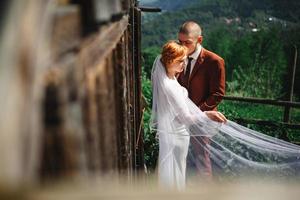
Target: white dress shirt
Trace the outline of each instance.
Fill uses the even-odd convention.
[[[202,48],[203,47],[199,44],[198,44],[195,51],[190,55],[188,56],[186,64],[187,62],[188,64],[188,59],[189,57],[193,58],[191,62],[191,67],[190,74],[192,73],[193,69],[198,58],[201,52]],[[184,73],[185,73],[187,65],[186,65],[184,69]]]

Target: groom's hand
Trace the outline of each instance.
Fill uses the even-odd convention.
[[[206,111],[204,112],[211,120],[216,121],[221,123],[225,123],[227,120],[225,116],[221,113],[216,111]]]

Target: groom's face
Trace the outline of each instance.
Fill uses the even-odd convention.
[[[190,55],[196,50],[197,44],[202,42],[202,36],[195,36],[190,34],[190,35],[185,34],[183,33],[179,33],[178,35],[178,39],[180,43],[188,48],[188,55]]]

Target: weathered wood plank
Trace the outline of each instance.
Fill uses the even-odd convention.
[[[53,17],[52,32],[51,37],[52,35],[51,44],[51,51],[55,60],[60,59],[58,58],[64,56],[64,54],[75,49],[79,46],[80,42],[80,33],[81,29],[80,20],[80,15],[78,6],[72,5],[73,6],[67,5],[69,6],[60,6],[56,9]]]
[[[130,176],[133,170],[134,146],[136,129],[139,117],[138,108],[139,103],[138,90],[136,84],[140,84],[139,75],[135,74],[139,70],[133,61],[134,55],[132,45],[134,40],[128,14],[124,16],[99,27],[98,31],[86,36],[81,36],[82,22],[79,5],[69,5],[75,1],[68,0],[46,1],[44,5],[36,0],[27,0],[22,8],[17,9],[24,18],[17,23],[21,25],[13,36],[18,36],[15,41],[10,40],[7,56],[6,68],[1,66],[0,70],[4,70],[6,77],[0,74],[1,88],[8,88],[10,95],[4,95],[10,102],[5,109],[5,113],[1,113],[0,118],[4,120],[8,113],[14,115],[7,128],[5,122],[0,122],[0,131],[7,131],[1,136],[0,145],[4,150],[0,152],[1,158],[7,162],[1,169],[0,178],[4,177],[5,181],[12,181],[17,183],[25,177],[30,179],[57,180],[66,176],[74,176],[83,174],[96,176],[102,173],[121,173]],[[134,0],[121,2],[123,7],[132,8]],[[8,146],[15,147],[9,158],[10,149]],[[8,94],[3,89],[0,94]],[[10,31],[16,31],[10,27]]]
[[[109,55],[116,46],[127,27],[128,25],[128,16],[124,16],[123,19],[118,22],[117,22],[101,27],[98,34],[95,34],[84,40],[80,48],[80,53],[79,55],[82,59],[83,65],[88,68],[92,68],[98,64],[99,62],[103,62],[105,58]],[[84,59],[87,58],[89,59]]]

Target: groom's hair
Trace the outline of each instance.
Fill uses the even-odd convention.
[[[182,25],[179,30],[179,33],[182,33],[188,35],[193,34],[191,35],[197,36],[201,36],[202,34],[202,30],[199,24],[193,21],[187,21],[183,24]]]

